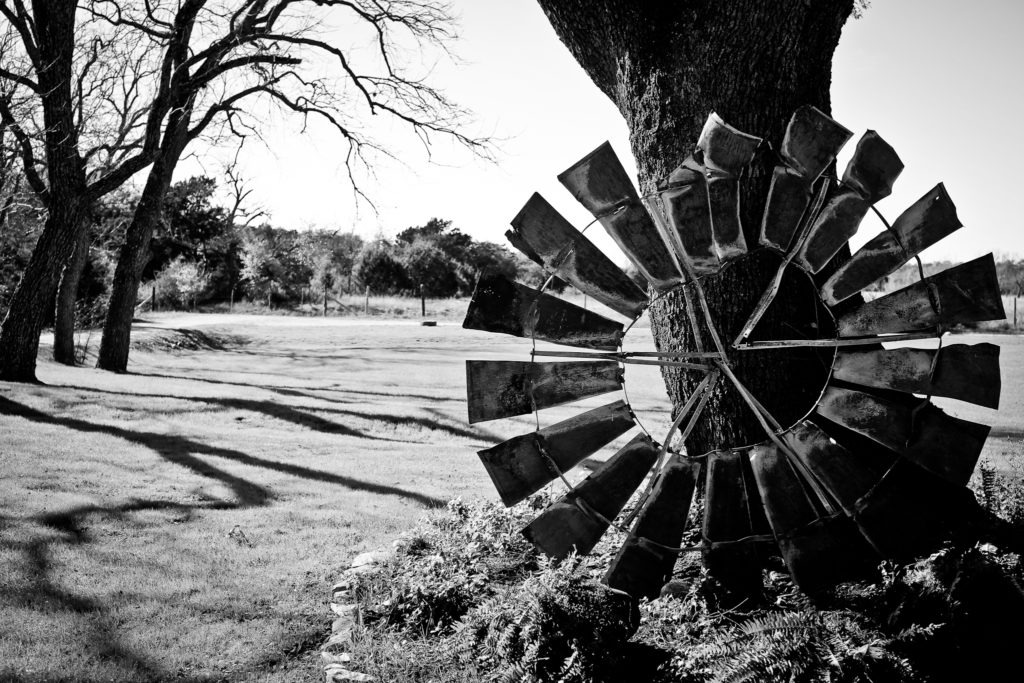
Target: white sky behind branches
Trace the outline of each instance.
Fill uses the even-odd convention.
[[[591,218],[557,182],[554,176],[607,139],[635,178],[626,126],[611,102],[597,89],[558,40],[535,0],[452,0],[453,9],[461,18],[460,39],[451,47],[461,60],[457,64],[436,55],[421,67],[432,83],[476,116],[472,132],[500,138],[495,165],[480,161],[442,138],[435,138],[434,163],[428,162],[422,144],[404,127],[376,116],[373,133],[388,144],[401,163],[382,159],[362,184],[380,211],[356,207],[343,165],[344,145],[327,127],[313,120],[303,136],[297,118],[262,112],[266,145],[247,144],[241,156],[242,169],[274,225],[291,228],[315,227],[353,231],[365,237],[388,236],[434,217],[446,218],[476,239],[502,242],[509,222],[533,191],[538,191],[579,228]],[[925,260],[966,260],[991,251],[1010,256],[1024,256],[1024,231],[1016,198],[1022,192],[1019,161],[1024,155],[1024,138],[1016,128],[1024,116],[1024,39],[1024,2],[1013,0],[874,0],[862,18],[846,24],[833,64],[833,117],[856,134],[839,158],[841,173],[861,133],[872,127],[892,145],[907,165],[892,194],[877,206],[891,220],[938,182],[944,181],[965,227],[923,253]],[[218,176],[217,158],[202,154],[179,167],[179,178],[203,172]],[[881,229],[881,224],[869,217],[853,242],[857,247]],[[622,262],[611,243],[596,227],[587,234]]]

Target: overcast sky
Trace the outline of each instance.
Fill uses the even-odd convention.
[[[502,139],[494,166],[441,146],[435,153],[442,165],[427,163],[422,147],[412,144],[396,148],[406,165],[383,164],[365,187],[378,206],[378,216],[366,207],[356,212],[340,159],[342,148],[327,130],[300,135],[293,123],[275,124],[267,136],[270,150],[252,146],[244,150],[244,168],[276,226],[350,229],[369,237],[381,232],[388,236],[435,216],[448,219],[477,239],[503,242],[508,223],[533,191],[539,191],[580,228],[590,219],[554,178],[561,171],[605,140],[609,140],[630,171],[633,167],[625,124],[613,106],[594,86],[559,41],[534,0],[452,0],[461,21],[460,38],[454,48],[462,63],[436,65],[432,81],[475,114],[477,130]],[[1024,142],[1017,126],[1024,116],[1024,39],[1024,3],[1019,0],[875,0],[862,18],[847,23],[833,63],[833,117],[856,134],[839,161],[842,170],[861,132],[873,127],[893,146],[907,165],[892,195],[878,205],[891,220],[938,182],[944,181],[966,227],[924,253],[926,260],[964,260],[989,252],[1024,256],[1024,232],[1016,199],[1022,191],[1018,160],[1024,157]],[[854,244],[863,243],[882,227],[866,220]],[[196,173],[195,164],[186,164],[181,175]],[[600,246],[613,250],[607,239]]]

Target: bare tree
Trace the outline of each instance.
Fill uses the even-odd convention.
[[[345,162],[354,194],[366,200],[359,178],[377,154],[390,155],[386,146],[376,139],[364,119],[368,115],[383,115],[407,126],[428,149],[435,134],[451,139],[478,153],[486,154],[487,141],[461,133],[465,113],[402,62],[409,49],[440,49],[455,36],[446,6],[429,0],[248,0],[188,3],[175,13],[173,4],[147,3],[142,13],[132,13],[122,3],[106,0],[94,4],[94,12],[116,26],[131,25],[161,43],[170,60],[172,77],[166,95],[172,104],[156,156],[119,258],[98,361],[100,368],[121,372],[127,369],[131,316],[153,229],[158,222],[173,172],[186,147],[201,136],[260,136],[261,118],[253,113],[274,108],[299,117],[304,125],[313,118],[325,124],[347,143]],[[353,46],[366,37],[373,38],[374,52],[346,48],[343,37],[326,35],[323,27],[332,23],[346,26]],[[186,5],[193,14],[190,32],[168,30],[172,23],[178,23]],[[235,217],[247,193],[238,177],[229,176],[236,194]]]
[[[151,162],[157,150],[158,135],[167,107],[150,107],[135,96],[141,85],[128,86],[123,99],[113,95],[119,83],[118,69],[135,63],[145,72],[143,60],[126,57],[133,48],[119,49],[120,57],[112,60],[110,50],[120,43],[121,31],[78,23],[78,6],[71,0],[35,1],[29,6],[22,0],[0,0],[0,120],[12,134],[18,148],[25,183],[39,198],[47,213],[45,225],[0,329],[0,380],[34,381],[39,338],[48,306],[61,279],[73,296],[81,266],[74,261],[85,257],[88,209],[99,198],[118,187]],[[102,113],[119,111],[123,117],[120,126]]]

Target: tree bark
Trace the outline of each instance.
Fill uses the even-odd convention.
[[[126,373],[130,347],[131,326],[142,272],[149,259],[149,245],[155,228],[162,218],[165,201],[181,151],[185,148],[183,143],[166,153],[159,156],[151,169],[131,222],[127,228],[115,271],[110,300],[104,324],[97,364],[98,368],[119,373]]]
[[[538,0],[556,32],[599,89],[615,103],[629,126],[632,151],[638,165],[641,193],[648,193],[692,152],[708,113],[717,112],[727,123],[747,133],[763,137],[777,150],[790,117],[798,107],[809,104],[830,113],[831,60],[843,26],[852,9],[853,0],[696,0],[660,3],[625,0]],[[729,362],[737,377],[787,427],[812,407],[827,379],[828,360],[807,352],[730,352]],[[778,267],[779,258],[763,251],[746,255],[703,283],[714,322],[726,347],[733,340]],[[720,382],[685,446],[692,455],[764,441],[766,434],[744,400],[728,381]],[[757,330],[761,338],[793,338],[793,327],[827,336],[829,322],[808,279],[798,274],[788,277],[782,291]],[[688,322],[686,295],[680,288],[658,299],[650,309],[653,336],[659,350],[698,350]],[[747,244],[755,250],[773,163],[765,154],[741,185],[741,212]],[[701,379],[694,372],[666,367],[661,371],[673,405],[677,409]],[[741,592],[760,589],[760,570],[756,566],[719,579]]]
[[[853,0],[798,1],[736,0],[725,2],[710,0],[671,3],[637,3],[624,0],[538,0],[557,33],[597,86],[615,103],[629,125],[631,145],[639,169],[641,191],[649,192],[691,153],[707,116],[713,110],[738,129],[766,138],[777,150],[792,112],[805,103],[830,113],[831,60],[844,22],[852,10]],[[752,309],[779,262],[765,254],[746,256],[705,284],[708,302],[726,341],[730,340]],[[764,402],[786,406],[800,390],[819,391],[820,373],[807,371],[797,355],[765,351],[736,360],[741,377]],[[692,453],[762,441],[765,436],[739,397],[722,383],[686,445]],[[692,336],[687,330],[683,292],[679,290],[662,298],[651,308],[652,327],[657,345],[693,350]],[[743,183],[741,210],[747,244],[756,245],[772,163],[767,159],[752,171],[753,178]],[[762,334],[785,333],[781,326],[813,323],[817,310],[809,289],[805,296],[782,296],[761,328]],[[697,382],[691,374],[668,367],[663,373],[670,396],[677,407]]]
[[[47,312],[51,308],[60,273],[73,254],[83,225],[85,178],[84,166],[78,152],[78,133],[75,125],[72,94],[73,60],[76,3],[67,1],[35,0],[33,7],[38,65],[37,74],[43,113],[47,185],[44,199],[48,212],[44,227],[25,272],[11,300],[10,307],[0,329],[0,380],[28,382],[36,381],[35,374],[39,340]]]
[[[75,339],[78,286],[88,258],[91,237],[87,221],[83,221],[84,225],[80,229],[73,254],[61,272],[57,290],[54,323],[54,339],[53,356],[55,361],[67,365],[76,365],[75,346]]]

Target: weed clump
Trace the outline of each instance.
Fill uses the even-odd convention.
[[[638,602],[597,582],[623,538],[614,527],[590,554],[554,562],[539,555],[520,532],[552,499],[549,494],[540,494],[509,510],[496,504],[455,501],[399,541],[396,554],[376,572],[359,578],[358,596],[365,617],[352,657],[382,679],[459,683],[471,681],[592,683],[627,681],[662,683],[708,683],[715,681],[866,682],[1004,680],[1018,643],[1024,641],[1024,593],[1021,589],[1024,565],[1019,554],[986,539],[947,548],[906,567],[883,561],[871,580],[841,585],[811,600],[796,588],[778,557],[768,558],[762,594],[756,602],[727,609],[718,600],[721,589],[693,555],[684,555],[661,598]],[[1024,506],[1019,480],[982,465],[976,492],[982,508],[1014,531],[1005,538],[1021,537]]]

